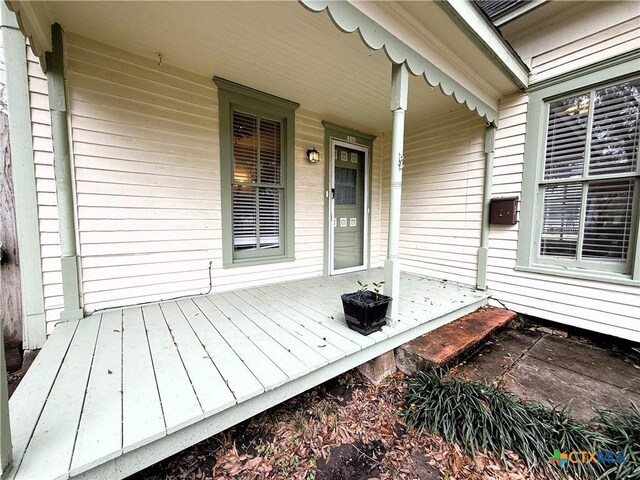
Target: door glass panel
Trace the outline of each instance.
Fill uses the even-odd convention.
[[[342,147],[337,147],[335,152],[334,183],[335,190],[334,199],[334,226],[333,230],[334,270],[338,270],[362,266],[364,265],[364,250],[365,188],[365,153],[360,151]]]

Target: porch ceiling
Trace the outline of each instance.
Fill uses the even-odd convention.
[[[36,8],[49,24],[57,22],[66,30],[148,57],[157,58],[157,52],[162,52],[164,62],[210,78],[216,75],[300,103],[302,107],[320,113],[325,119],[373,131],[383,131],[390,128],[391,120],[389,104],[391,65],[382,50],[373,51],[366,46],[356,33],[347,34],[338,30],[326,13],[312,13],[296,2],[57,2],[38,2]],[[429,87],[424,81],[416,77],[411,84],[407,123],[411,123],[464,107],[438,89]]]

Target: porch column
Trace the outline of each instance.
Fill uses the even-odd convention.
[[[61,314],[61,320],[74,320],[82,318],[83,312],[80,303],[80,297],[78,273],[78,263],[75,230],[75,220],[73,196],[71,166],[71,161],[64,75],[63,33],[60,24],[53,24],[52,29],[52,52],[47,52],[47,76],[51,117],[51,126],[54,156],[54,172],[56,185],[59,222],[61,254],[61,266],[63,286],[64,308]]]
[[[4,478],[11,467],[12,463],[12,450],[11,433],[9,417],[8,394],[8,388],[6,370],[6,365],[3,334],[4,330],[4,325],[0,321],[0,479]],[[0,262],[2,259],[2,250],[0,247]]]
[[[384,293],[393,299],[387,316],[393,321],[397,320],[399,308],[400,280],[399,241],[402,179],[405,114],[407,107],[409,71],[404,63],[399,65],[393,63],[392,70],[391,101],[391,110],[393,114],[393,124],[390,169],[390,188],[388,234],[388,255],[385,263],[384,282]]]
[[[485,138],[485,145],[484,150],[485,154],[484,177],[483,203],[482,214],[481,237],[480,246],[478,250],[477,280],[476,285],[479,290],[487,290],[486,282],[488,263],[488,247],[490,227],[490,203],[492,192],[493,171],[494,159],[494,151],[496,126],[493,122],[486,125]]]
[[[12,450],[11,433],[9,419],[8,392],[4,346],[3,332],[4,326],[0,324],[0,478],[4,478],[11,467],[12,461]]]
[[[30,109],[30,105],[25,38],[19,28],[14,14],[2,1],[0,8],[1,30],[5,68],[5,97],[9,126],[10,157],[6,157],[5,162],[10,159],[15,207],[18,258],[8,258],[9,262],[17,263],[19,267],[22,313],[22,338],[23,348],[27,350],[42,348],[46,339],[46,332],[39,224]],[[11,312],[4,311],[5,316]]]

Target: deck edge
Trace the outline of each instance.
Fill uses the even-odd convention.
[[[238,404],[220,413],[203,419],[196,423],[151,442],[143,447],[133,450],[73,477],[79,479],[122,479],[155,463],[241,422],[362,364],[401,345],[488,304],[488,296],[470,303],[437,318],[418,325],[323,366],[312,372]]]

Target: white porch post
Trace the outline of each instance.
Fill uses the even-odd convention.
[[[69,132],[64,72],[63,32],[61,26],[57,23],[52,26],[52,38],[53,48],[51,52],[47,52],[47,76],[54,160],[54,172],[56,187],[59,221],[61,256],[61,266],[64,308],[60,315],[61,320],[77,320],[83,318],[83,311],[81,305],[78,272],[78,259],[75,232],[75,211],[74,211]]]
[[[12,448],[11,433],[9,417],[8,392],[8,388],[6,370],[6,364],[4,346],[4,325],[0,320],[0,479],[4,478],[11,467],[12,463]],[[0,262],[2,259],[2,249],[0,243]]]
[[[384,281],[384,293],[393,299],[387,316],[393,321],[397,320],[399,308],[400,280],[399,241],[403,159],[405,114],[407,107],[409,71],[404,63],[399,65],[393,63],[392,70],[391,99],[391,110],[393,114],[393,124],[390,169],[390,188],[388,234],[388,254],[385,262]]]
[[[8,390],[4,347],[3,332],[3,327],[0,323],[0,478],[4,478],[11,466],[12,462],[12,451],[11,432],[9,419]]]

